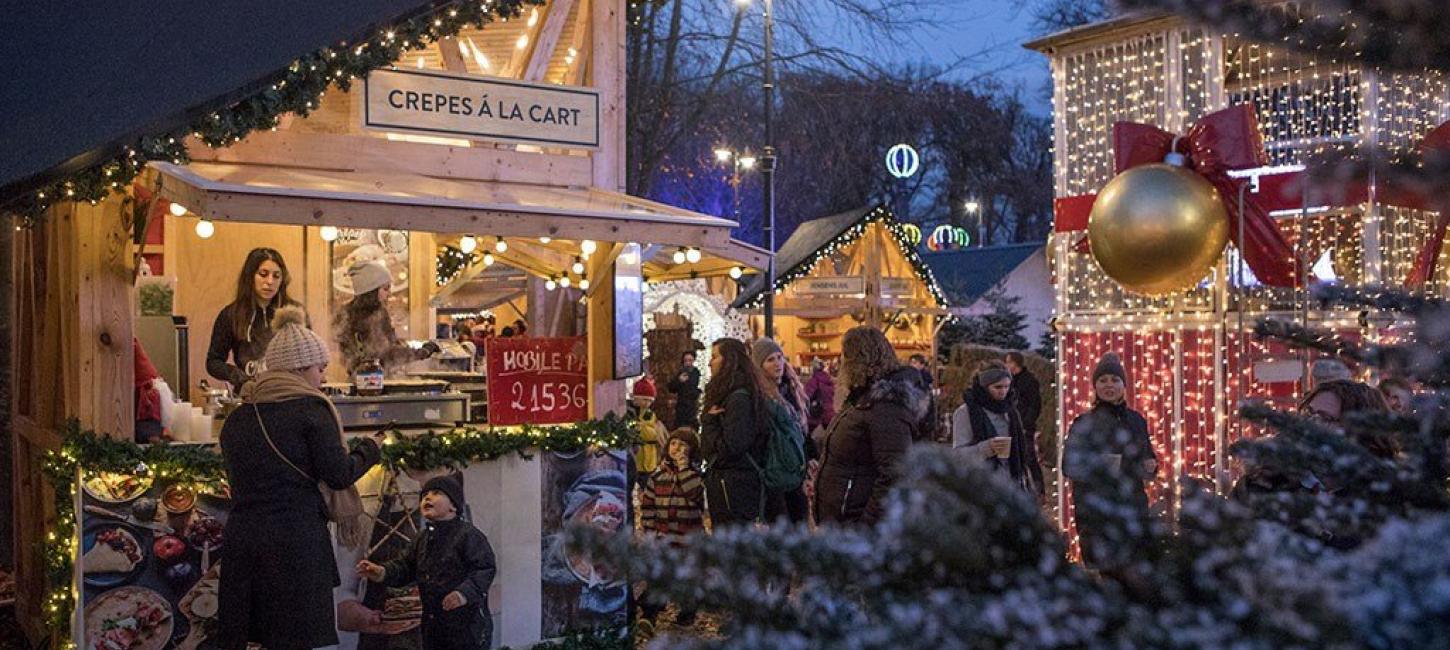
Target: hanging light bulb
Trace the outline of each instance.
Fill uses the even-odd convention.
[[[586,258],[594,253],[598,249],[595,241],[586,239],[581,241],[581,251]]]
[[[559,281],[560,286],[564,288],[570,287],[571,281],[570,277],[567,275],[563,275]]]
[[[743,273],[742,269],[736,265],[729,270],[729,276],[733,279],[738,279],[742,277]]]
[[[687,261],[687,256],[683,249],[674,252],[672,258],[675,264],[683,264]]]
[[[196,225],[195,231],[198,236],[203,239],[207,239],[211,237],[215,234],[215,226],[212,221],[205,219],[201,219]]]
[[[549,244],[552,240],[552,238],[547,236],[542,236],[538,238],[541,244]]]
[[[340,233],[338,228],[334,226],[322,226],[319,230],[319,234],[322,240],[326,242],[333,242],[338,238]]]
[[[508,249],[508,244],[500,237],[496,238],[495,250],[500,253],[506,252]]]
[[[185,215],[188,211],[184,206],[178,203],[172,202],[169,207],[169,211],[174,216],[180,217]]]
[[[586,291],[589,289],[590,283],[587,278],[582,278],[579,283],[579,289]]]
[[[472,234],[466,235],[459,240],[459,247],[460,251],[467,255],[468,254],[472,254],[477,248],[477,240]]]
[[[701,251],[697,248],[690,248],[686,253],[686,258],[689,263],[697,263],[701,261],[702,256]]]
[[[550,277],[546,282],[545,286],[548,291],[553,291],[557,288],[557,284],[554,278]]]
[[[574,262],[571,267],[571,270],[576,274],[583,275],[585,271],[585,267],[581,258],[576,258]]]
[[[483,262],[486,268],[487,267],[491,266],[495,263],[495,259],[492,253],[485,253],[483,257]]]

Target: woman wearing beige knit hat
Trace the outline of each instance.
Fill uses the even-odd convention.
[[[380,461],[380,446],[367,437],[350,452],[344,446],[340,422],[331,401],[318,390],[330,356],[325,341],[305,326],[305,316],[299,307],[279,308],[265,357],[266,368],[242,389],[243,404],[228,416],[221,433],[221,446],[231,488],[233,506],[223,534],[227,541],[226,566],[219,585],[219,647],[241,647],[254,642],[270,648],[331,646],[338,643],[334,620],[333,589],[339,582],[328,521],[336,522],[338,542],[356,548],[362,541],[362,504],[353,483]]]
[[[385,369],[400,366],[410,361],[427,357],[438,350],[437,345],[430,342],[420,349],[414,350],[398,338],[386,308],[393,282],[391,271],[379,260],[355,263],[348,271],[354,297],[338,314],[334,325],[344,365],[351,376],[366,361],[377,360]]]

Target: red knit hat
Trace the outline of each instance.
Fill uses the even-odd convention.
[[[657,397],[656,385],[647,375],[636,382],[635,383],[632,390],[633,397],[645,397],[653,399]]]

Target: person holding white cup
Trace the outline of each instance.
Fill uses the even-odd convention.
[[[1008,476],[1012,482],[1039,499],[1045,495],[1043,476],[1034,439],[1028,434],[1010,398],[1012,375],[1003,363],[996,361],[987,361],[982,364],[964,398],[964,404],[952,414],[952,443],[954,448],[963,449],[971,457],[982,459],[992,468]]]

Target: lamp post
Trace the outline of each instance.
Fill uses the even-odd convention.
[[[764,115],[765,139],[761,170],[764,177],[764,187],[763,196],[765,223],[763,228],[767,245],[771,255],[767,262],[764,308],[764,333],[766,337],[774,337],[774,288],[776,277],[774,254],[776,249],[775,232],[775,171],[777,159],[774,144],[773,108],[774,98],[773,47],[773,0],[763,0],[764,8],[763,67]],[[751,0],[737,0],[743,12]]]
[[[978,237],[979,246],[985,246],[985,230],[983,218],[979,216],[980,204],[975,198],[967,200],[964,206],[968,214],[976,217],[978,221],[979,239]]]
[[[738,222],[740,217],[739,194],[742,172],[748,172],[754,169],[757,162],[756,157],[748,151],[738,153],[731,149],[725,148],[716,148],[714,152],[717,163],[724,165],[730,165],[732,172],[730,182],[732,190],[732,202],[734,219]]]

